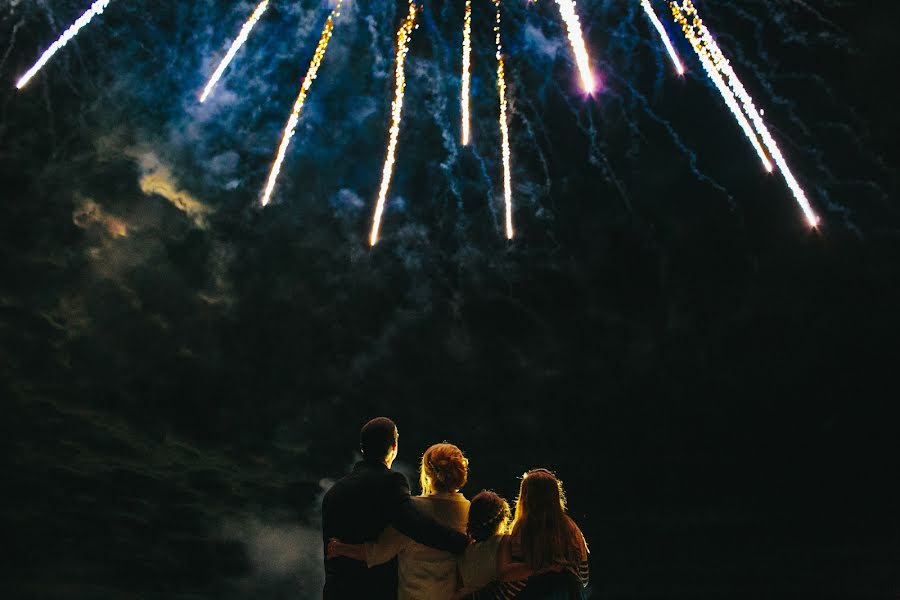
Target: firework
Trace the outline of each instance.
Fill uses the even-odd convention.
[[[470,75],[471,53],[471,0],[466,0],[463,35],[462,81],[461,103],[462,117],[462,144],[466,146],[469,142],[470,132]]]
[[[679,75],[683,75],[685,70],[675,49],[662,23],[655,12],[649,0],[642,0],[641,3],[647,15],[659,34]]]
[[[771,173],[773,166],[760,142],[758,137],[747,117],[742,110],[735,96],[724,79],[719,72],[708,53],[696,35],[693,29],[683,16],[679,7],[673,2],[673,11],[676,15],[676,19],[683,29],[686,37],[692,46],[707,74],[719,92],[749,141],[751,142],[765,169]]]
[[[305,77],[302,83],[299,94],[293,106],[292,112],[285,127],[279,148],[268,179],[261,201],[264,207],[269,203],[288,148],[295,131],[303,107],[313,81],[316,79],[318,71],[327,49],[328,44],[332,36],[334,27],[334,20],[339,14],[340,2],[329,15],[323,28],[318,45],[311,60]]]
[[[704,69],[719,92],[759,157],[765,169],[769,172],[773,172],[773,166],[751,124],[741,109],[735,96],[709,58],[705,53],[699,52],[698,56]]]
[[[237,37],[232,44],[225,56],[219,64],[206,86],[200,98],[201,104],[205,101],[212,91],[237,53],[247,40],[253,28],[267,9],[269,5],[269,0],[262,0],[250,17],[243,25]]]
[[[583,38],[579,19],[575,9],[576,8],[574,0],[557,0],[562,18],[566,25],[569,40],[573,50],[576,62],[582,81],[583,88],[585,92],[590,93],[594,91],[595,87],[595,82],[591,70],[588,56]]]
[[[96,0],[87,11],[83,14],[44,52],[38,60],[18,81],[16,85],[17,89],[22,89],[50,60],[53,56],[78,34],[80,30],[91,22],[97,15],[102,14],[109,4],[111,0]]]
[[[510,153],[507,107],[505,72],[505,66],[502,52],[501,33],[500,27],[501,21],[501,15],[500,0],[494,0],[496,11],[495,34],[496,50],[496,57],[498,62],[497,73],[497,82],[500,110],[499,124],[501,133],[504,189],[505,223],[505,230],[507,239],[512,239],[514,235],[512,216],[512,203]]]
[[[780,149],[762,118],[752,99],[709,31],[705,26],[691,0],[683,0],[681,6],[673,0],[671,4],[673,13],[698,55],[703,55],[715,71],[723,77],[735,97],[740,100],[743,109],[749,117],[767,150],[775,162],[802,211],[810,227],[817,227],[818,218],[811,206],[804,191],[790,169]]]
[[[410,39],[415,25],[416,13],[416,8],[413,2],[409,2],[409,11],[397,33],[397,50],[395,72],[395,92],[392,107],[392,119],[385,163],[383,169],[382,179],[375,210],[370,237],[370,245],[373,246],[378,242],[380,226],[387,194],[391,180],[401,121],[404,95],[406,84],[404,66],[406,57],[408,53]]]

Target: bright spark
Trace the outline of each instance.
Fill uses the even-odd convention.
[[[269,203],[288,148],[299,120],[302,109],[313,81],[316,79],[318,71],[327,49],[328,44],[332,36],[334,27],[334,19],[339,16],[340,2],[329,15],[323,28],[319,42],[310,63],[298,96],[293,106],[292,112],[285,127],[279,148],[260,203],[265,206]]]
[[[720,73],[700,40],[682,13],[677,3],[673,2],[673,13],[684,31],[686,37],[695,51],[704,69],[719,92],[759,157],[765,169],[769,172],[773,171],[773,166],[760,142],[758,137],[747,117],[742,110],[734,94]]]
[[[684,75],[685,71],[684,67],[662,23],[655,12],[649,0],[642,0],[642,5],[647,15],[659,34],[679,75]]]
[[[237,53],[247,40],[252,30],[267,9],[269,4],[269,0],[262,0],[250,17],[243,25],[237,37],[216,69],[206,86],[200,98],[200,102],[203,103],[211,93],[222,76],[224,72]]]
[[[561,16],[566,25],[569,40],[573,50],[582,81],[583,88],[586,93],[592,93],[596,86],[593,75],[590,68],[590,64],[583,37],[579,19],[575,9],[575,0],[556,0],[560,10]]]
[[[415,25],[416,9],[414,2],[409,1],[409,11],[397,33],[397,50],[395,72],[395,94],[392,106],[392,120],[386,158],[370,236],[370,245],[373,246],[378,242],[380,226],[387,194],[391,181],[401,121],[404,95],[406,83],[404,67],[406,57],[408,53],[411,35]]]
[[[470,137],[470,77],[471,55],[471,0],[466,0],[463,35],[462,81],[461,107],[462,111],[462,145],[468,145]]]
[[[813,210],[804,191],[790,169],[779,147],[762,118],[752,99],[709,31],[705,26],[691,0],[683,0],[681,8],[673,0],[672,4],[676,19],[681,15],[683,28],[688,24],[686,15],[692,15],[691,26],[693,38],[700,40],[694,47],[700,46],[708,56],[709,60],[727,81],[730,88],[741,103],[769,153],[776,163],[795,199],[803,212],[809,226],[813,228],[818,227],[819,219]]]
[[[38,60],[17,82],[16,87],[21,90],[50,60],[53,56],[78,34],[80,30],[92,21],[97,15],[102,14],[109,4],[110,0],[96,0],[87,11],[83,14],[44,52]]]
[[[502,49],[500,23],[501,25],[501,15],[500,0],[494,0],[496,11],[495,33],[496,49],[496,57],[498,62],[497,75],[497,84],[499,97],[500,111],[499,121],[501,133],[504,176],[505,229],[507,238],[511,240],[514,236],[512,216],[512,203],[510,153],[507,108],[505,73],[505,68]]]

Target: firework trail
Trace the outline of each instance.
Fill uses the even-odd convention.
[[[408,53],[411,35],[415,25],[416,13],[416,8],[412,1],[409,1],[409,12],[400,27],[397,34],[397,50],[395,72],[395,94],[392,106],[392,118],[389,141],[385,163],[370,236],[370,245],[373,246],[378,242],[380,226],[387,194],[392,175],[401,121],[403,102],[406,82],[404,69],[405,59]]]
[[[705,52],[699,49],[697,53],[704,69],[719,92],[747,138],[751,143],[766,170],[772,172],[773,166],[751,124],[741,109],[735,96],[710,59]]]
[[[462,144],[466,146],[469,142],[470,132],[470,76],[471,54],[471,0],[466,0],[463,35],[462,83],[461,103],[462,115]]]
[[[591,94],[595,88],[595,83],[593,75],[591,71],[588,56],[584,42],[579,19],[575,9],[575,0],[557,0],[563,22],[565,22],[570,43],[572,47],[580,74],[584,91]]]
[[[802,210],[809,226],[815,228],[819,220],[812,208],[804,191],[792,173],[779,147],[764,122],[752,99],[709,31],[705,26],[691,0],[683,0],[681,7],[673,0],[670,5],[677,22],[681,25],[685,33],[698,55],[704,54],[712,65],[727,81],[733,94],[740,100],[744,110],[748,115],[767,150],[776,163],[795,199]],[[691,22],[688,21],[688,16],[692,16]]]
[[[78,34],[80,30],[92,21],[97,15],[102,14],[109,4],[111,0],[96,0],[87,11],[83,14],[44,52],[38,60],[17,82],[16,87],[21,90],[50,60],[53,56]]]
[[[641,4],[650,20],[659,34],[679,75],[683,75],[685,70],[673,45],[662,23],[655,12],[649,0],[642,0]]]
[[[292,112],[285,127],[280,145],[263,194],[261,200],[262,205],[265,206],[269,203],[288,148],[295,131],[303,107],[312,83],[316,79],[318,71],[327,49],[328,44],[332,36],[334,27],[334,19],[339,16],[340,0],[337,5],[329,15],[323,28],[319,42],[310,63],[298,96],[293,106]]]
[[[501,15],[500,0],[494,0],[496,11],[495,34],[496,50],[496,57],[498,62],[497,75],[497,84],[499,97],[500,113],[499,121],[502,141],[502,154],[504,177],[505,228],[507,239],[511,240],[514,236],[512,217],[512,200],[510,154],[507,108],[505,72],[505,67],[502,52],[501,33],[500,29]]]
[[[262,0],[250,17],[244,24],[240,30],[239,34],[218,66],[207,84],[200,98],[200,102],[203,103],[211,93],[226,69],[237,53],[247,40],[252,30],[269,6],[269,0]]]

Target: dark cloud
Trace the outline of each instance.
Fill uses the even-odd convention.
[[[889,402],[898,327],[896,97],[883,80],[897,56],[891,13],[848,2],[696,2],[755,96],[824,221],[821,232],[809,233],[781,179],[766,174],[684,44],[678,43],[691,72],[677,79],[637,2],[580,2],[579,11],[603,89],[595,98],[582,97],[554,2],[504,4],[517,240],[504,241],[492,4],[474,2],[473,145],[458,142],[462,3],[426,3],[413,39],[397,165],[378,247],[366,243],[384,156],[393,83],[393,41],[402,5],[378,0],[347,1],[287,156],[272,206],[260,209],[259,196],[328,8],[307,3],[274,3],[205,105],[196,97],[255,2],[156,2],[116,1],[23,91],[0,91],[0,168],[4,201],[0,232],[0,378],[9,469],[2,513],[16,534],[7,587],[43,598],[314,598],[320,582],[316,499],[350,464],[359,425],[374,414],[390,414],[400,424],[407,465],[435,439],[458,442],[473,460],[470,494],[485,486],[513,497],[517,474],[539,463],[558,469],[567,483],[573,512],[592,541],[598,590],[608,597],[758,596],[779,591],[874,597],[889,586],[896,564],[896,498],[885,483],[896,464]],[[84,1],[0,2],[0,80],[12,82],[84,7]]]

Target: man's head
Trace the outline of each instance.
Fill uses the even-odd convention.
[[[365,460],[373,462],[384,462],[389,468],[396,456],[398,443],[398,434],[396,426],[391,419],[384,417],[376,417],[365,424],[360,431],[360,449]]]

